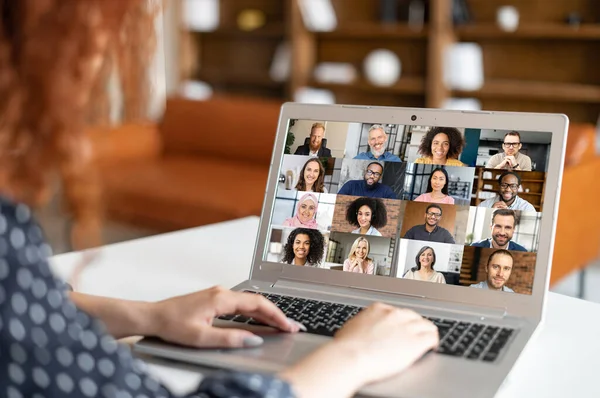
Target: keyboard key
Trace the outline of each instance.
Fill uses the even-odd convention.
[[[269,326],[265,324],[252,318],[247,322],[247,323],[251,325],[267,326]]]
[[[511,329],[440,318],[430,317],[429,319],[437,326],[441,342],[437,352],[441,354],[467,358],[473,360],[495,361],[515,331]],[[250,293],[260,294],[272,301],[289,317],[303,324],[307,329],[307,333],[328,336],[332,336],[341,328],[343,324],[363,310],[362,307],[280,295],[271,293],[248,291]],[[223,315],[218,319],[229,320],[256,325],[261,325],[259,321],[240,315]]]
[[[490,362],[494,361],[498,356],[498,354],[494,352],[489,352],[483,357],[483,361]]]

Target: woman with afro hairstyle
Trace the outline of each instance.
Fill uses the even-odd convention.
[[[457,159],[465,145],[464,139],[458,129],[447,127],[434,127],[424,136],[419,147],[419,152],[423,157],[418,158],[414,163],[421,164],[431,164],[451,166],[467,166]]]
[[[325,244],[324,239],[322,234],[316,230],[307,228],[295,228],[290,234],[284,247],[284,254],[282,262],[289,264],[302,266],[319,267],[324,254]]]
[[[362,197],[355,200],[349,204],[346,213],[346,219],[351,225],[359,227],[351,232],[351,233],[374,236],[383,236],[377,229],[383,227],[387,224],[387,211],[385,205],[381,199],[378,198]]]

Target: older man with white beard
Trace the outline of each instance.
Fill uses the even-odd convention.
[[[402,162],[398,156],[386,151],[388,137],[384,130],[383,126],[379,124],[373,124],[369,130],[368,135],[368,144],[371,151],[361,153],[354,157],[354,159],[369,160]]]

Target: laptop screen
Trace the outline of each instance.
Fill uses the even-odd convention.
[[[530,295],[532,291],[540,230],[546,174],[550,152],[551,133],[431,126],[335,122],[308,120],[289,120],[285,151],[279,171],[279,179],[266,248],[263,260],[297,266],[314,267],[346,272],[402,278],[421,283],[438,283],[455,285],[459,288],[475,288]]]

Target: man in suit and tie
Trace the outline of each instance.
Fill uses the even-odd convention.
[[[294,154],[297,155],[305,155],[319,157],[331,157],[331,153],[330,149],[323,147],[322,142],[325,132],[325,124],[317,122],[311,126],[310,139],[309,143],[304,145],[299,146],[296,150]]]

